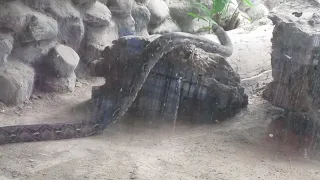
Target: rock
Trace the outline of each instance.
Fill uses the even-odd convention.
[[[47,40],[51,40],[56,39],[58,32],[58,25],[56,20],[52,19],[52,18],[39,13],[36,13],[32,15],[24,33],[22,33],[22,37],[20,39],[21,42],[25,43],[33,41]]]
[[[315,16],[317,10],[314,10],[314,15],[304,16],[298,18],[288,12],[282,11],[284,12],[274,13],[269,16],[275,25],[273,33],[272,44],[272,51],[271,58],[273,82],[269,83],[264,93],[264,97],[274,105],[291,111],[306,112],[320,107],[319,91],[320,85],[319,79],[320,73],[318,68],[319,64],[318,58],[319,56],[319,47],[320,25],[319,16]],[[314,24],[307,26],[310,21],[314,22]]]
[[[86,29],[86,36],[83,41],[82,44],[81,51],[79,51],[81,59],[81,61],[85,63],[86,64],[91,62],[96,59],[100,57],[100,53],[104,50],[106,46],[110,46],[112,45],[112,41],[118,38],[118,29],[116,25],[113,20],[111,20],[109,26],[103,27],[99,27],[99,28],[87,26]]]
[[[134,35],[136,33],[135,28],[135,21],[131,15],[124,18],[120,18],[115,21],[116,23],[117,21],[118,25],[119,37],[131,35]]]
[[[85,4],[93,4],[97,2],[97,0],[72,0],[73,2],[73,3],[82,5]]]
[[[207,32],[207,30],[203,29],[208,26],[208,22],[205,21],[201,19],[194,19],[189,22],[191,23],[187,23],[183,24],[182,29],[182,31],[190,33]]]
[[[250,19],[254,21],[255,20],[261,19],[263,17],[267,16],[269,12],[268,8],[262,3],[258,1],[255,1],[253,2],[254,6],[252,7],[245,6],[241,8],[240,9],[246,13],[250,18]]]
[[[42,88],[43,91],[48,92],[53,92],[62,93],[73,92],[75,88],[76,80],[76,76],[74,72],[68,77],[61,77],[49,76],[45,77],[44,82],[44,83],[41,88]]]
[[[181,27],[187,27],[188,25],[193,19],[191,16],[186,15],[187,13],[192,11],[193,9],[189,1],[177,1],[179,2],[172,3],[169,5],[170,15],[174,21],[175,20],[180,26]]]
[[[47,61],[49,61],[49,63],[53,69],[54,73],[59,77],[69,77],[74,71],[78,64],[80,59],[77,53],[71,48],[67,46],[63,45],[59,44],[61,45],[58,45],[50,51]]]
[[[132,12],[132,16],[135,21],[135,25],[136,35],[146,36],[149,35],[147,28],[148,25],[150,21],[151,14],[147,7],[143,5],[136,5],[136,3],[133,7]]]
[[[20,2],[18,1],[14,1],[12,2],[8,2],[0,6],[0,27],[2,27],[10,30],[16,33],[23,31],[26,25],[29,20],[32,13],[31,9]]]
[[[170,13],[169,14],[169,9],[165,2],[161,0],[150,0],[146,5],[146,6],[149,10],[151,14],[150,24],[156,24],[160,23],[165,20],[165,19],[169,17]]]
[[[149,0],[136,0],[134,1],[138,4],[144,4],[148,3]]]
[[[108,4],[107,5],[110,10],[111,11],[113,16],[124,17],[131,15],[131,12],[133,4],[133,0],[108,0]]]
[[[107,26],[109,23],[111,19],[111,12],[108,8],[108,7],[101,3],[99,2],[97,2],[92,6],[85,12],[84,21],[86,23],[90,25],[97,26]]]
[[[12,50],[11,55],[12,53],[12,56],[26,63],[31,64],[37,64],[42,63],[44,59],[47,55],[51,49],[51,48],[55,47],[57,43],[56,42],[52,42],[41,41],[37,42],[32,42],[24,44],[22,44]]]
[[[162,22],[159,26],[155,28],[150,31],[150,34],[163,34],[173,32],[181,32],[181,28],[170,18],[168,18]]]
[[[159,60],[151,71],[131,107],[128,112],[129,113],[138,109],[139,111],[153,114],[153,112],[162,112],[166,117],[173,116],[176,112],[177,105],[179,104],[179,118],[181,112],[187,112],[181,115],[187,115],[199,121],[208,121],[221,120],[234,114],[241,108],[247,105],[248,101],[248,96],[244,93],[244,89],[240,85],[240,77],[231,67],[224,58],[215,59],[211,54],[197,48],[193,45],[186,45],[175,49],[165,55]],[[101,76],[106,78],[106,84],[102,86],[93,88],[93,98],[104,96],[118,95],[120,87],[124,91],[129,93],[131,89],[127,89],[127,83],[131,84],[133,73],[142,67],[133,66],[132,64],[141,64],[137,61],[144,60],[140,57],[142,52],[145,48],[154,38],[150,38],[131,36],[126,36],[114,41],[114,45],[105,49],[102,54],[103,59],[95,61],[91,68],[93,76]],[[176,74],[182,77],[182,87],[178,83]],[[202,72],[203,76],[196,77],[195,75]],[[196,90],[196,81],[201,82]],[[119,99],[120,102],[127,103],[125,99]],[[180,93],[181,103],[177,103],[178,99]],[[176,89],[182,89],[178,93]],[[196,105],[193,98],[196,98]],[[201,95],[196,93],[201,91]],[[197,111],[195,107],[199,108]],[[202,63],[195,65],[200,62]]]
[[[1,33],[0,31],[0,67],[4,66],[7,61],[7,58],[8,56],[11,52],[13,47],[13,43],[14,41],[13,36],[9,33]]]
[[[14,60],[10,60],[4,67],[0,68],[0,101],[7,105],[17,105],[26,101],[29,99],[33,90],[35,74],[34,69],[20,62]]]
[[[71,20],[69,19],[59,20],[59,27],[62,27],[59,29],[58,40],[58,41],[64,44],[69,46],[75,50],[79,50],[77,49],[79,48],[84,36],[84,25],[82,20],[81,19],[77,19]]]

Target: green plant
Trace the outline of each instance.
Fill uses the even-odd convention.
[[[228,11],[229,7],[229,5],[233,3],[231,0],[212,0],[212,7],[207,7],[204,3],[200,2],[193,2],[193,7],[197,9],[199,11],[197,12],[189,12],[186,14],[194,18],[201,19],[207,22],[208,26],[201,28],[209,31],[210,34],[211,30],[211,26],[214,24],[221,24],[221,17],[224,17]],[[237,11],[242,2],[243,3],[247,5],[252,7],[253,5],[251,1],[249,0],[242,0],[239,4],[234,12],[231,17],[229,17],[231,21],[229,22],[231,23],[237,19],[238,15]]]

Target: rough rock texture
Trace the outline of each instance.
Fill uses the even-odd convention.
[[[7,105],[16,105],[24,102],[29,99],[33,90],[35,73],[33,68],[22,63],[14,60],[10,60],[4,67],[0,68],[0,102],[1,102]]]
[[[108,7],[103,4],[99,2],[94,3],[85,13],[84,22],[90,25],[97,26],[107,26],[110,22],[111,16],[111,12],[108,8]]]
[[[11,53],[13,46],[13,40],[14,40],[12,35],[9,33],[1,33],[0,31],[0,67],[4,66],[7,61],[7,58],[10,53]]]
[[[137,109],[150,115],[155,116],[160,114],[166,117],[174,118],[177,106],[179,107],[179,114],[182,116],[187,115],[195,118],[199,121],[213,121],[217,119],[223,119],[228,116],[233,114],[239,109],[247,104],[248,100],[243,88],[240,85],[240,77],[231,67],[224,58],[220,59],[213,59],[213,55],[197,48],[193,45],[187,45],[180,48],[175,49],[166,55],[158,62],[149,75],[138,96],[131,108],[133,111]],[[127,69],[120,74],[132,72],[128,68],[134,68],[134,64],[141,59],[139,56],[145,46],[159,36],[153,36],[149,39],[140,37],[130,36],[132,37],[124,37],[114,42],[112,48],[107,47],[101,55],[105,58],[92,64],[92,74],[95,76],[101,76],[105,77],[107,83],[103,86],[93,88],[93,98],[108,94],[117,93],[117,89],[112,91],[107,91],[108,87],[117,87],[122,80],[109,73],[108,69]],[[197,74],[202,71],[204,66],[210,66],[211,63],[215,64],[210,71],[206,71],[205,77]],[[178,84],[180,75],[182,78],[182,83]],[[219,84],[212,83],[212,79]],[[176,98],[181,96],[181,100]],[[200,108],[195,111],[195,107]],[[196,69],[200,72],[194,71]]]
[[[41,89],[46,92],[53,92],[62,93],[73,92],[75,87],[76,81],[76,76],[74,72],[73,72],[67,77],[46,76],[44,79],[43,85],[42,83],[41,88]]]
[[[49,54],[47,61],[50,61],[47,63],[50,63],[53,70],[56,76],[57,75],[59,77],[67,77],[71,76],[74,72],[75,69],[78,64],[80,59],[77,53],[71,48],[67,46],[63,45],[58,45],[54,48],[53,48]]]
[[[320,35],[320,16],[316,13],[308,13],[300,18],[298,18],[293,15],[286,15],[282,13],[269,15],[275,25],[272,41],[272,52],[271,57],[273,81],[269,84],[264,92],[264,97],[275,105],[289,110],[298,111],[309,111],[315,108],[319,108],[320,103],[319,98],[319,67],[319,61],[320,45],[319,41]]]
[[[169,17],[169,9],[167,5],[164,1],[160,0],[150,0],[146,5],[149,10],[151,14],[150,24],[156,24],[160,23],[165,20],[165,19]]]
[[[136,35],[146,36],[149,35],[148,32],[147,28],[150,21],[151,15],[150,11],[149,10],[146,6],[137,4],[136,3],[133,7],[132,12],[131,14],[135,21],[135,25]]]
[[[131,13],[132,8],[134,1],[132,0],[108,0],[108,1],[107,5],[110,10],[114,16],[123,17],[129,16]]]
[[[152,34],[163,34],[173,32],[181,32],[181,28],[177,25],[178,24],[171,19],[172,18],[168,18],[165,20],[157,26],[152,28],[152,25],[149,26],[149,33]]]

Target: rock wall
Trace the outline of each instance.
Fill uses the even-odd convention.
[[[205,23],[190,19],[186,14],[192,9],[189,1],[171,0],[173,1],[155,0],[42,0],[0,0],[0,90],[4,92],[0,94],[0,101],[5,102],[6,105],[21,103],[28,99],[34,87],[38,88],[46,92],[72,92],[75,86],[77,76],[85,74],[87,66],[93,61],[99,58],[102,51],[108,46],[112,46],[112,41],[127,35],[134,35],[146,36],[150,34],[160,34],[169,32],[184,31],[193,33],[198,31]],[[18,98],[13,96],[16,94],[24,94]],[[3,88],[6,84],[14,84],[14,85]],[[13,67],[16,73],[9,73]]]
[[[320,37],[320,22],[319,15],[314,12],[310,12],[299,18],[291,14],[287,15],[281,13],[273,14],[270,17],[275,25],[272,41],[272,52],[271,57],[273,81],[269,84],[264,92],[264,96],[272,103],[277,106],[294,111],[306,112],[319,107],[320,103],[318,96],[319,96],[319,71]]]

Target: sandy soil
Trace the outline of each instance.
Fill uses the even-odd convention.
[[[113,125],[101,135],[87,138],[45,142],[11,144],[0,146],[0,180],[11,179],[28,179],[32,180],[49,179],[53,180],[64,179],[72,180],[87,179],[182,179],[224,179],[228,180],[261,179],[309,179],[320,179],[320,162],[314,159],[306,158],[299,152],[289,146],[280,143],[267,136],[266,128],[273,117],[279,112],[260,98],[259,93],[251,97],[249,106],[241,111],[237,116],[225,122],[211,125],[192,125],[178,121],[177,125],[167,124],[149,124],[142,121],[136,121],[135,125],[128,124],[124,121]],[[18,123],[28,123],[67,121],[76,117],[86,118],[84,109],[79,108],[83,102],[90,98],[91,83],[81,81],[78,86],[75,93],[66,95],[38,94],[42,99],[34,99],[22,106],[14,108],[3,108],[4,112],[0,114],[0,125],[8,125]],[[101,79],[92,84],[101,84]]]

